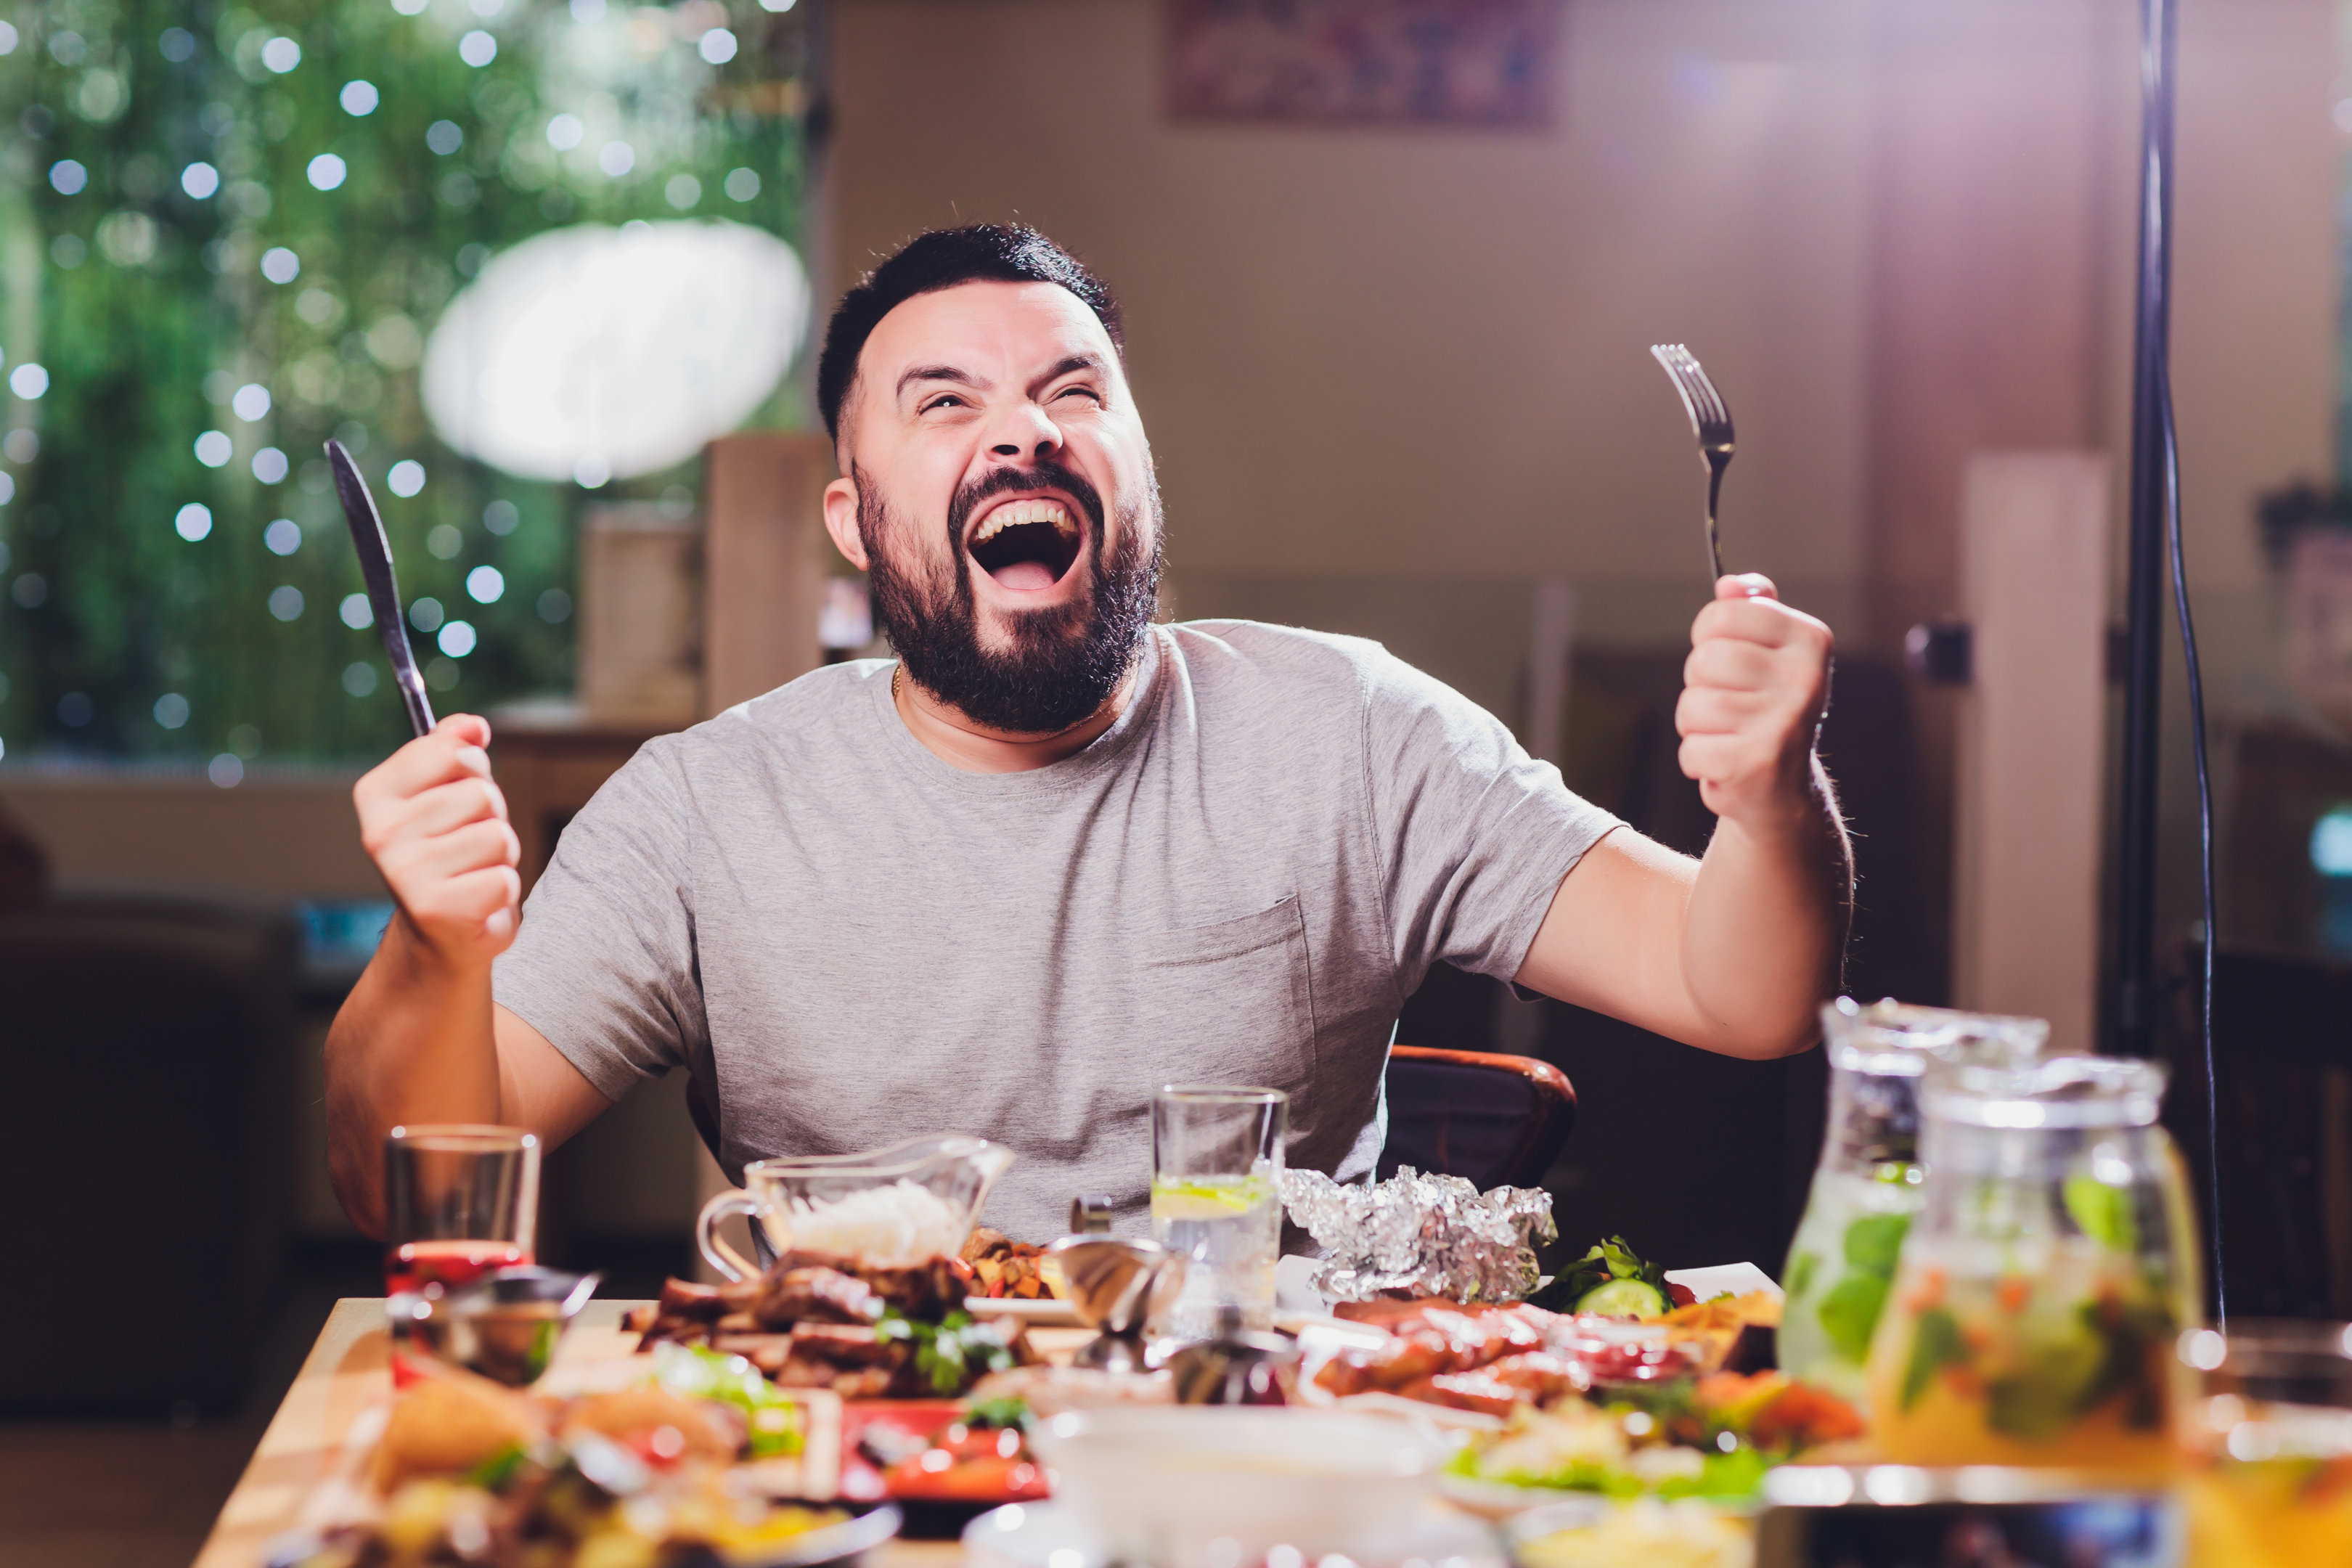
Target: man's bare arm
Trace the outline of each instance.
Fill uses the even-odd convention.
[[[1720,820],[1703,858],[1695,861],[1623,828],[1606,837],[1561,882],[1516,978],[1528,988],[1612,1015],[1685,1043],[1729,1055],[1766,1058],[1804,1049],[1818,1037],[1816,1009],[1838,984],[1852,904],[1852,858],[1832,791],[1811,746],[1827,695],[1830,637],[1822,624],[1779,605],[1768,581],[1727,577],[1696,623],[1677,724],[1684,738],[1680,761]]]
[[[607,1103],[583,1076],[532,1027],[491,1001],[490,963],[511,941],[519,921],[518,846],[485,753],[489,727],[478,718],[458,714],[401,750],[361,780],[354,792],[363,842],[399,906],[386,936],[330,1029],[325,1058],[330,1169],[338,1197],[363,1234],[382,1235],[382,1142],[390,1129],[404,1122],[486,1122],[530,1128],[552,1148],[587,1122]]]

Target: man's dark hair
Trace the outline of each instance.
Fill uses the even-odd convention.
[[[1107,286],[1073,255],[1039,232],[1026,226],[977,224],[924,233],[907,243],[843,297],[832,317],[818,365],[816,395],[830,435],[838,439],[842,409],[856,377],[860,352],[875,328],[890,310],[911,298],[974,281],[1043,282],[1066,289],[1092,309],[1115,346],[1124,353],[1119,307]]]

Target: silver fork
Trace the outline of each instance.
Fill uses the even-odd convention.
[[[1654,344],[1650,351],[1668,374],[1688,414],[1710,477],[1706,519],[1707,545],[1715,581],[1723,576],[1717,515],[1720,484],[1734,451],[1734,426],[1727,405],[1694,355],[1682,344]]]

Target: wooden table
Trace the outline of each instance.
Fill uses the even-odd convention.
[[[304,1497],[333,1467],[343,1435],[361,1411],[390,1394],[389,1342],[383,1299],[346,1299],[339,1301],[226,1504],[195,1562],[195,1568],[257,1568],[267,1542],[295,1525]],[[640,1302],[601,1300],[589,1303],[559,1346],[556,1363],[566,1370],[634,1354],[636,1339],[620,1327],[621,1315]],[[944,1568],[963,1562],[961,1547],[954,1542],[893,1542],[867,1555],[868,1568]]]

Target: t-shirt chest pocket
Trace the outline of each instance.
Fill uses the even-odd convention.
[[[1293,894],[1265,910],[1223,921],[1142,935],[1136,941],[1134,1044],[1160,1081],[1242,1084],[1298,1091],[1312,1083],[1315,1067],[1314,1019],[1307,931],[1299,900]]]

